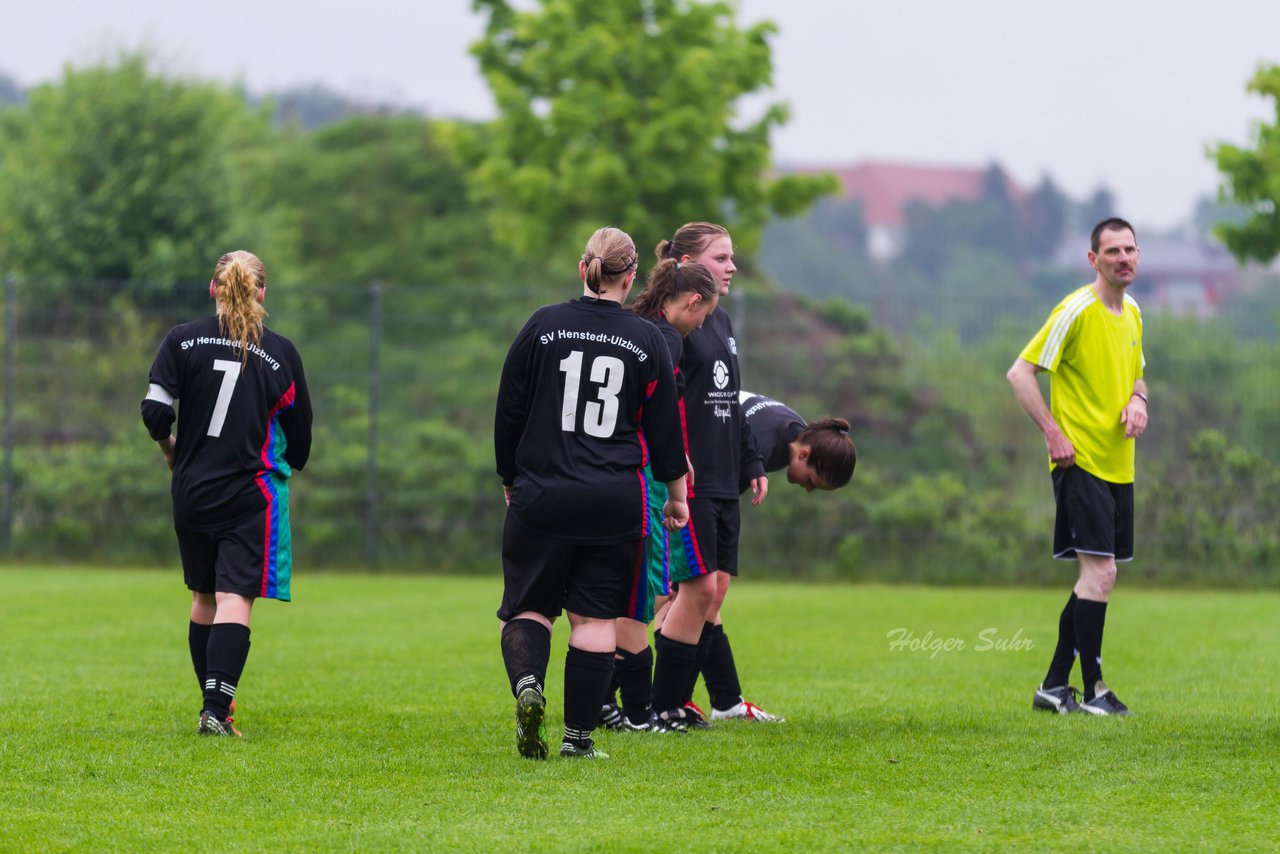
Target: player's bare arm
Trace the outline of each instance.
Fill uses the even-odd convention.
[[[1066,467],[1073,465],[1075,457],[1074,447],[1058,425],[1044,401],[1036,376],[1044,369],[1033,363],[1020,358],[1013,363],[1006,375],[1019,404],[1044,434],[1049,455],[1055,465]]]

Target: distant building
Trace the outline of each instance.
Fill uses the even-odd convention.
[[[982,198],[983,182],[991,167],[960,168],[868,161],[851,166],[828,166],[802,165],[794,170],[806,173],[829,172],[837,177],[841,185],[843,198],[860,203],[867,234],[867,252],[872,259],[882,261],[897,257],[903,248],[906,234],[906,206],[915,200],[937,208],[953,200],[973,201]],[[1027,193],[1005,175],[1005,181],[1010,197],[1016,200],[1024,199]]]

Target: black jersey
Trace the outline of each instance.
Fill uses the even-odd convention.
[[[790,445],[808,425],[803,418],[785,405],[775,400],[744,390],[739,395],[744,418],[751,429],[762,456],[766,473],[786,469],[790,463]],[[744,491],[749,484],[744,480],[742,487]]]
[[[512,344],[503,368],[495,415],[495,452],[498,474],[511,489],[510,516],[531,534],[553,541],[586,544],[622,543],[647,534],[645,464],[650,463],[654,477],[665,483],[680,478],[687,469],[681,442],[672,365],[661,333],[655,326],[612,301],[584,298],[536,310]]]
[[[696,479],[692,494],[698,497],[737,499],[740,479],[752,480],[765,474],[758,447],[743,417],[739,402],[740,374],[736,345],[729,316],[722,308],[718,308],[706,318],[702,328],[692,332],[684,341],[684,356],[680,367],[686,383],[684,406],[689,442],[690,456]]]
[[[178,426],[171,488],[175,519],[188,528],[214,529],[263,509],[278,483],[306,465],[311,445],[312,412],[301,359],[292,342],[265,327],[259,344],[250,344],[247,359],[242,365],[239,344],[226,338],[216,316],[173,327],[164,339],[151,368],[148,393],[142,404],[142,416],[152,438],[158,441],[168,437],[176,416]],[[180,401],[175,417],[174,400]]]

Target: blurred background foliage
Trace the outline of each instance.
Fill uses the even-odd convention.
[[[860,458],[852,485],[835,493],[806,495],[777,476],[763,508],[744,508],[743,573],[797,578],[962,583],[1061,583],[1071,572],[1048,558],[1052,504],[1043,440],[1009,393],[1003,373],[1056,301],[1085,278],[1052,260],[1064,234],[1083,242],[1093,221],[1114,212],[1104,187],[1088,200],[1069,200],[1047,176],[1026,199],[1011,199],[998,166],[991,167],[980,199],[909,210],[905,250],[893,264],[870,259],[858,204],[836,197],[830,175],[786,176],[771,170],[768,131],[785,121],[786,105],[741,106],[771,83],[767,24],[741,31],[724,3],[548,1],[531,11],[479,0],[489,25],[474,49],[502,111],[492,123],[456,122],[355,102],[316,86],[262,97],[157,72],[148,55],[127,54],[25,92],[0,75],[0,271],[6,275],[6,389],[13,460],[5,548],[14,559],[176,564],[165,468],[137,418],[148,367],[165,329],[210,310],[204,284],[221,252],[248,247],[267,263],[269,324],[299,344],[316,402],[315,454],[292,495],[299,566],[496,573],[504,507],[492,460],[492,411],[501,363],[516,331],[537,305],[577,296],[576,257],[594,227],[615,223],[633,232],[646,266],[652,244],[686,220],[717,219],[732,228],[741,271],[731,300],[747,389],[779,398],[809,417],[836,414],[851,420]],[[1139,559],[1124,572],[1147,583],[1278,587],[1280,470],[1277,466],[1280,281],[1256,268],[1246,288],[1225,297],[1212,318],[1147,312],[1152,424],[1139,449]],[[1259,215],[1207,200],[1194,226],[1204,232]],[[577,53],[557,50],[571,20],[582,38]]]

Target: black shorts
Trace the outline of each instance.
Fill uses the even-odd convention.
[[[1114,557],[1117,562],[1132,560],[1134,539],[1134,489],[1132,483],[1120,484],[1105,481],[1077,466],[1059,467],[1051,471],[1056,504],[1054,558],[1075,560],[1078,553]]]
[[[610,619],[626,616],[630,590],[645,571],[644,538],[618,544],[590,545],[560,543],[533,536],[512,519],[509,513],[504,527],[502,555],[504,586],[502,602],[496,616],[506,622],[524,611],[533,611],[554,620],[564,610],[584,617]]]
[[[229,592],[252,598],[273,598],[288,602],[291,597],[291,537],[287,502],[277,500],[241,521],[216,530],[209,531],[187,528],[174,523],[187,587],[193,591],[203,593]]]
[[[688,503],[691,516],[686,527],[670,536],[671,549],[682,549],[685,567],[682,571],[673,555],[670,581],[674,584],[720,570],[734,576],[738,574],[738,546],[741,528],[739,499],[693,498]]]

